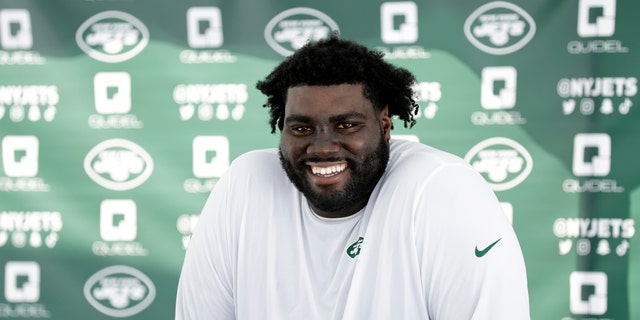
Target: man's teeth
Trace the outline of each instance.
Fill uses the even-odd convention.
[[[339,164],[341,165],[337,165],[328,167],[323,167],[311,166],[312,173],[316,175],[331,175],[336,174],[345,170],[346,166],[346,164]]]

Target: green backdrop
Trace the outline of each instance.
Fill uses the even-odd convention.
[[[253,149],[277,146],[278,136],[270,134],[263,97],[253,86],[305,40],[325,37],[332,31],[382,51],[390,62],[409,69],[417,75],[416,98],[422,107],[417,124],[411,131],[397,122],[393,134],[447,150],[468,160],[491,183],[518,235],[527,264],[532,319],[640,319],[640,256],[636,251],[635,222],[640,216],[637,159],[638,119],[639,3],[631,0],[405,1],[266,1],[0,0],[0,285],[0,318],[101,319],[118,318],[173,319],[175,292],[185,247],[208,193],[234,157]]]

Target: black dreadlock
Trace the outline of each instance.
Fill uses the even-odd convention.
[[[315,42],[308,43],[286,59],[279,65],[263,80],[257,82],[256,87],[269,98],[263,107],[269,108],[271,132],[275,134],[276,128],[283,131],[283,123],[285,111],[286,97],[288,88],[302,85],[319,86],[325,86],[343,84],[363,84],[365,97],[371,101],[374,107],[378,111],[388,104],[389,116],[395,116],[404,121],[404,126],[414,127],[415,121],[414,116],[417,112],[419,107],[413,98],[414,92],[412,87],[416,81],[414,75],[406,69],[394,66],[383,60],[383,53],[369,49],[352,41],[341,39],[335,34],[329,38]]]

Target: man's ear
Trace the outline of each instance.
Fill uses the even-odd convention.
[[[390,132],[392,128],[392,123],[391,118],[389,115],[388,109],[388,105],[385,105],[380,112],[379,117],[381,125],[382,130],[383,128],[383,133],[387,142],[391,141],[390,140]]]

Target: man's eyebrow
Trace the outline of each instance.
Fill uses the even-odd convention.
[[[357,119],[366,120],[367,118],[363,113],[355,112],[350,112],[342,114],[334,115],[329,117],[329,123],[337,123],[347,121],[350,119]],[[285,123],[291,123],[295,122],[304,123],[308,123],[312,122],[311,118],[307,116],[301,115],[294,114],[287,116],[284,120]]]
[[[357,119],[366,120],[367,118],[363,113],[355,112],[350,112],[348,113],[347,113],[336,115],[330,117],[329,120],[332,123],[344,122],[350,119]]]
[[[307,123],[311,122],[311,121],[310,117],[306,116],[293,114],[294,115],[290,115],[285,118],[285,123],[299,122],[303,123]]]

